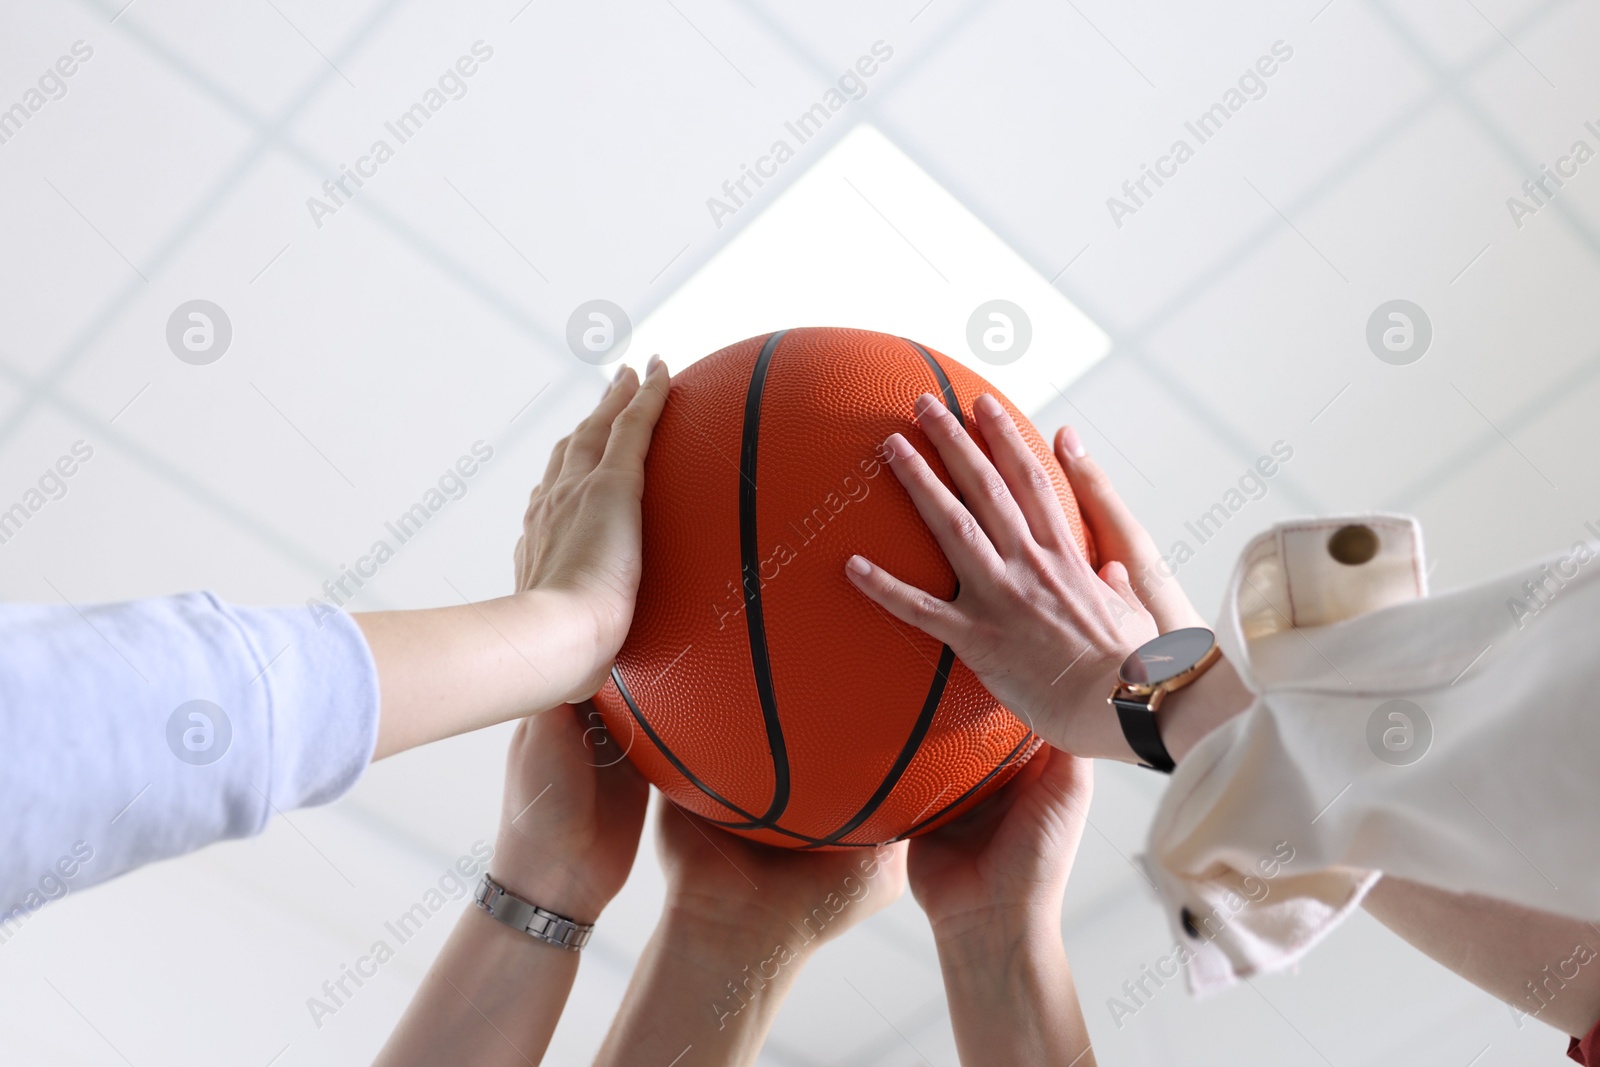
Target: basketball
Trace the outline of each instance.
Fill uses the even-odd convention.
[[[881,453],[884,439],[899,430],[949,486],[951,479],[913,417],[918,396],[931,392],[972,429],[974,399],[987,391],[1007,410],[1049,474],[1079,547],[1093,563],[1093,549],[1063,471],[1028,419],[980,377],[946,356],[899,337],[853,329],[797,328],[739,342],[691,365],[675,377],[647,457],[643,501],[643,577],[631,629],[596,704],[611,735],[645,776],[675,803],[733,832],[772,845],[801,849],[867,847],[919,834],[961,815],[1003,785],[1043,743],[991,695],[945,645],[891,617],[849,584],[844,563],[857,552],[902,579],[947,599],[956,595],[955,574]]]

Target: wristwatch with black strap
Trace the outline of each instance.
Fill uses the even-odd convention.
[[[1125,738],[1143,766],[1169,775],[1176,765],[1162,740],[1157,723],[1156,712],[1167,695],[1195,681],[1221,657],[1213,631],[1202,627],[1188,627],[1163,634],[1136,649],[1121,666],[1116,687],[1107,699],[1116,709]]]

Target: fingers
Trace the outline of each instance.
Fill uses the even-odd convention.
[[[960,817],[932,832],[929,836],[938,835],[951,840],[962,840],[987,843],[1018,801],[1023,798],[1043,774],[1054,750],[1044,745],[1007,783],[985,801],[963,813]]]
[[[966,583],[982,575],[995,575],[1003,572],[1004,564],[994,545],[971,512],[955,497],[902,434],[891,434],[885,443],[892,468],[961,581]]]
[[[1109,478],[1087,451],[1073,426],[1064,426],[1056,433],[1055,452],[1066,473],[1085,519],[1098,539],[1103,530],[1110,539],[1115,538],[1131,543],[1148,541],[1148,535],[1117,494]]]
[[[582,421],[570,436],[560,477],[564,479],[580,478],[592,471],[599,462],[608,444],[614,421],[633,399],[639,388],[638,377],[631,367],[623,367],[592,413]]]
[[[1031,762],[1035,762],[1045,755],[1049,758],[1041,776],[1040,787],[1047,789],[1058,810],[1068,821],[1070,828],[1069,833],[1080,834],[1087,819],[1093,792],[1093,760],[1080,757],[1047,746]]]
[[[887,868],[890,873],[903,881],[906,862],[909,849],[909,841],[897,841],[886,847],[891,854],[888,859],[880,860],[880,869]],[[880,857],[884,847],[880,845],[876,851]]]
[[[854,555],[847,561],[846,574],[855,587],[895,618],[919,629],[945,644],[953,644],[957,638],[961,619],[953,605],[898,579],[859,555]]]
[[[1108,476],[1087,451],[1073,427],[1064,426],[1056,433],[1055,452],[1067,475],[1084,518],[1096,543],[1104,550],[1121,545],[1130,583],[1162,632],[1205,623],[1162,562],[1152,539],[1116,492]]]
[[[591,697],[568,705],[579,720],[581,728],[580,742],[585,762],[594,767],[603,777],[616,768],[631,764],[625,757],[626,751],[609,730],[602,715],[595,706]],[[626,778],[626,773],[618,771],[618,775]]]
[[[1083,799],[1086,804],[1093,789],[1094,763],[1092,759],[1076,756],[1064,751],[1046,745],[1038,755],[1049,757],[1045,767],[1045,778],[1053,783],[1083,794]]]
[[[657,819],[657,838],[669,886],[726,885],[734,871],[743,872],[733,857],[750,848],[752,844],[711,823],[669,799],[663,798]],[[747,885],[746,877],[733,876],[731,880],[741,889]],[[726,869],[731,864],[733,872]]]
[[[1002,556],[1010,556],[1028,536],[1027,524],[1007,482],[944,403],[930,393],[923,393],[917,403],[918,422],[935,446],[967,508]]]
[[[887,850],[891,853],[887,858],[882,858],[883,848],[876,850],[879,862],[876,872],[867,879],[870,891],[885,906],[893,902],[903,895],[908,883],[907,870],[907,860],[909,852],[908,842],[900,841],[889,846]]]
[[[636,833],[641,828],[648,799],[648,783],[604,727],[603,720],[590,699],[571,706],[582,727],[579,743],[583,761],[594,768],[598,804],[607,826],[625,825]]]
[[[994,465],[1008,487],[1035,541],[1042,546],[1057,548],[1073,545],[1070,531],[1053,483],[1036,455],[1028,445],[1003,407],[992,395],[984,394],[977,399],[973,407],[979,419],[979,429],[994,458]]]
[[[601,463],[609,467],[641,472],[654,429],[666,404],[671,382],[668,368],[659,356],[652,356],[644,380],[633,393],[611,427],[610,439],[606,442]]]

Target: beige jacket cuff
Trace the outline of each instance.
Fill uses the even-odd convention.
[[[1309,738],[1285,729],[1263,693],[1284,685],[1353,695],[1358,681],[1320,646],[1318,629],[1426,595],[1426,571],[1420,526],[1408,516],[1364,515],[1281,523],[1246,546],[1231,580],[1216,630],[1222,650],[1257,700],[1250,709],[1204,739],[1177,768],[1151,827],[1144,867],[1164,902],[1194,993],[1208,995],[1243,978],[1292,966],[1357,907],[1380,874],[1324,862],[1316,842],[1318,821],[1340,795],[1340,785],[1319,783],[1303,769],[1320,763],[1316,752],[1290,753]],[[1402,752],[1408,741],[1403,723],[1393,723],[1386,742]]]

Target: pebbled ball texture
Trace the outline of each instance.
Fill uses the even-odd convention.
[[[1030,422],[985,381],[953,360],[897,337],[847,328],[800,328],[735,343],[677,374],[648,455],[643,506],[643,579],[632,627],[610,680],[594,700],[610,732],[645,776],[677,804],[748,838],[791,848],[864,847],[918,834],[957,817],[1003,785],[1042,743],[939,642],[893,619],[855,589],[845,577],[845,561],[858,552],[902,579],[942,596],[955,595],[955,574],[882,456],[881,443],[895,430],[905,435],[950,485],[936,451],[914,423],[915,400],[925,391],[948,399],[971,427],[975,397],[988,391],[1007,409],[1050,476],[1080,549],[1095,558],[1065,474]]]

